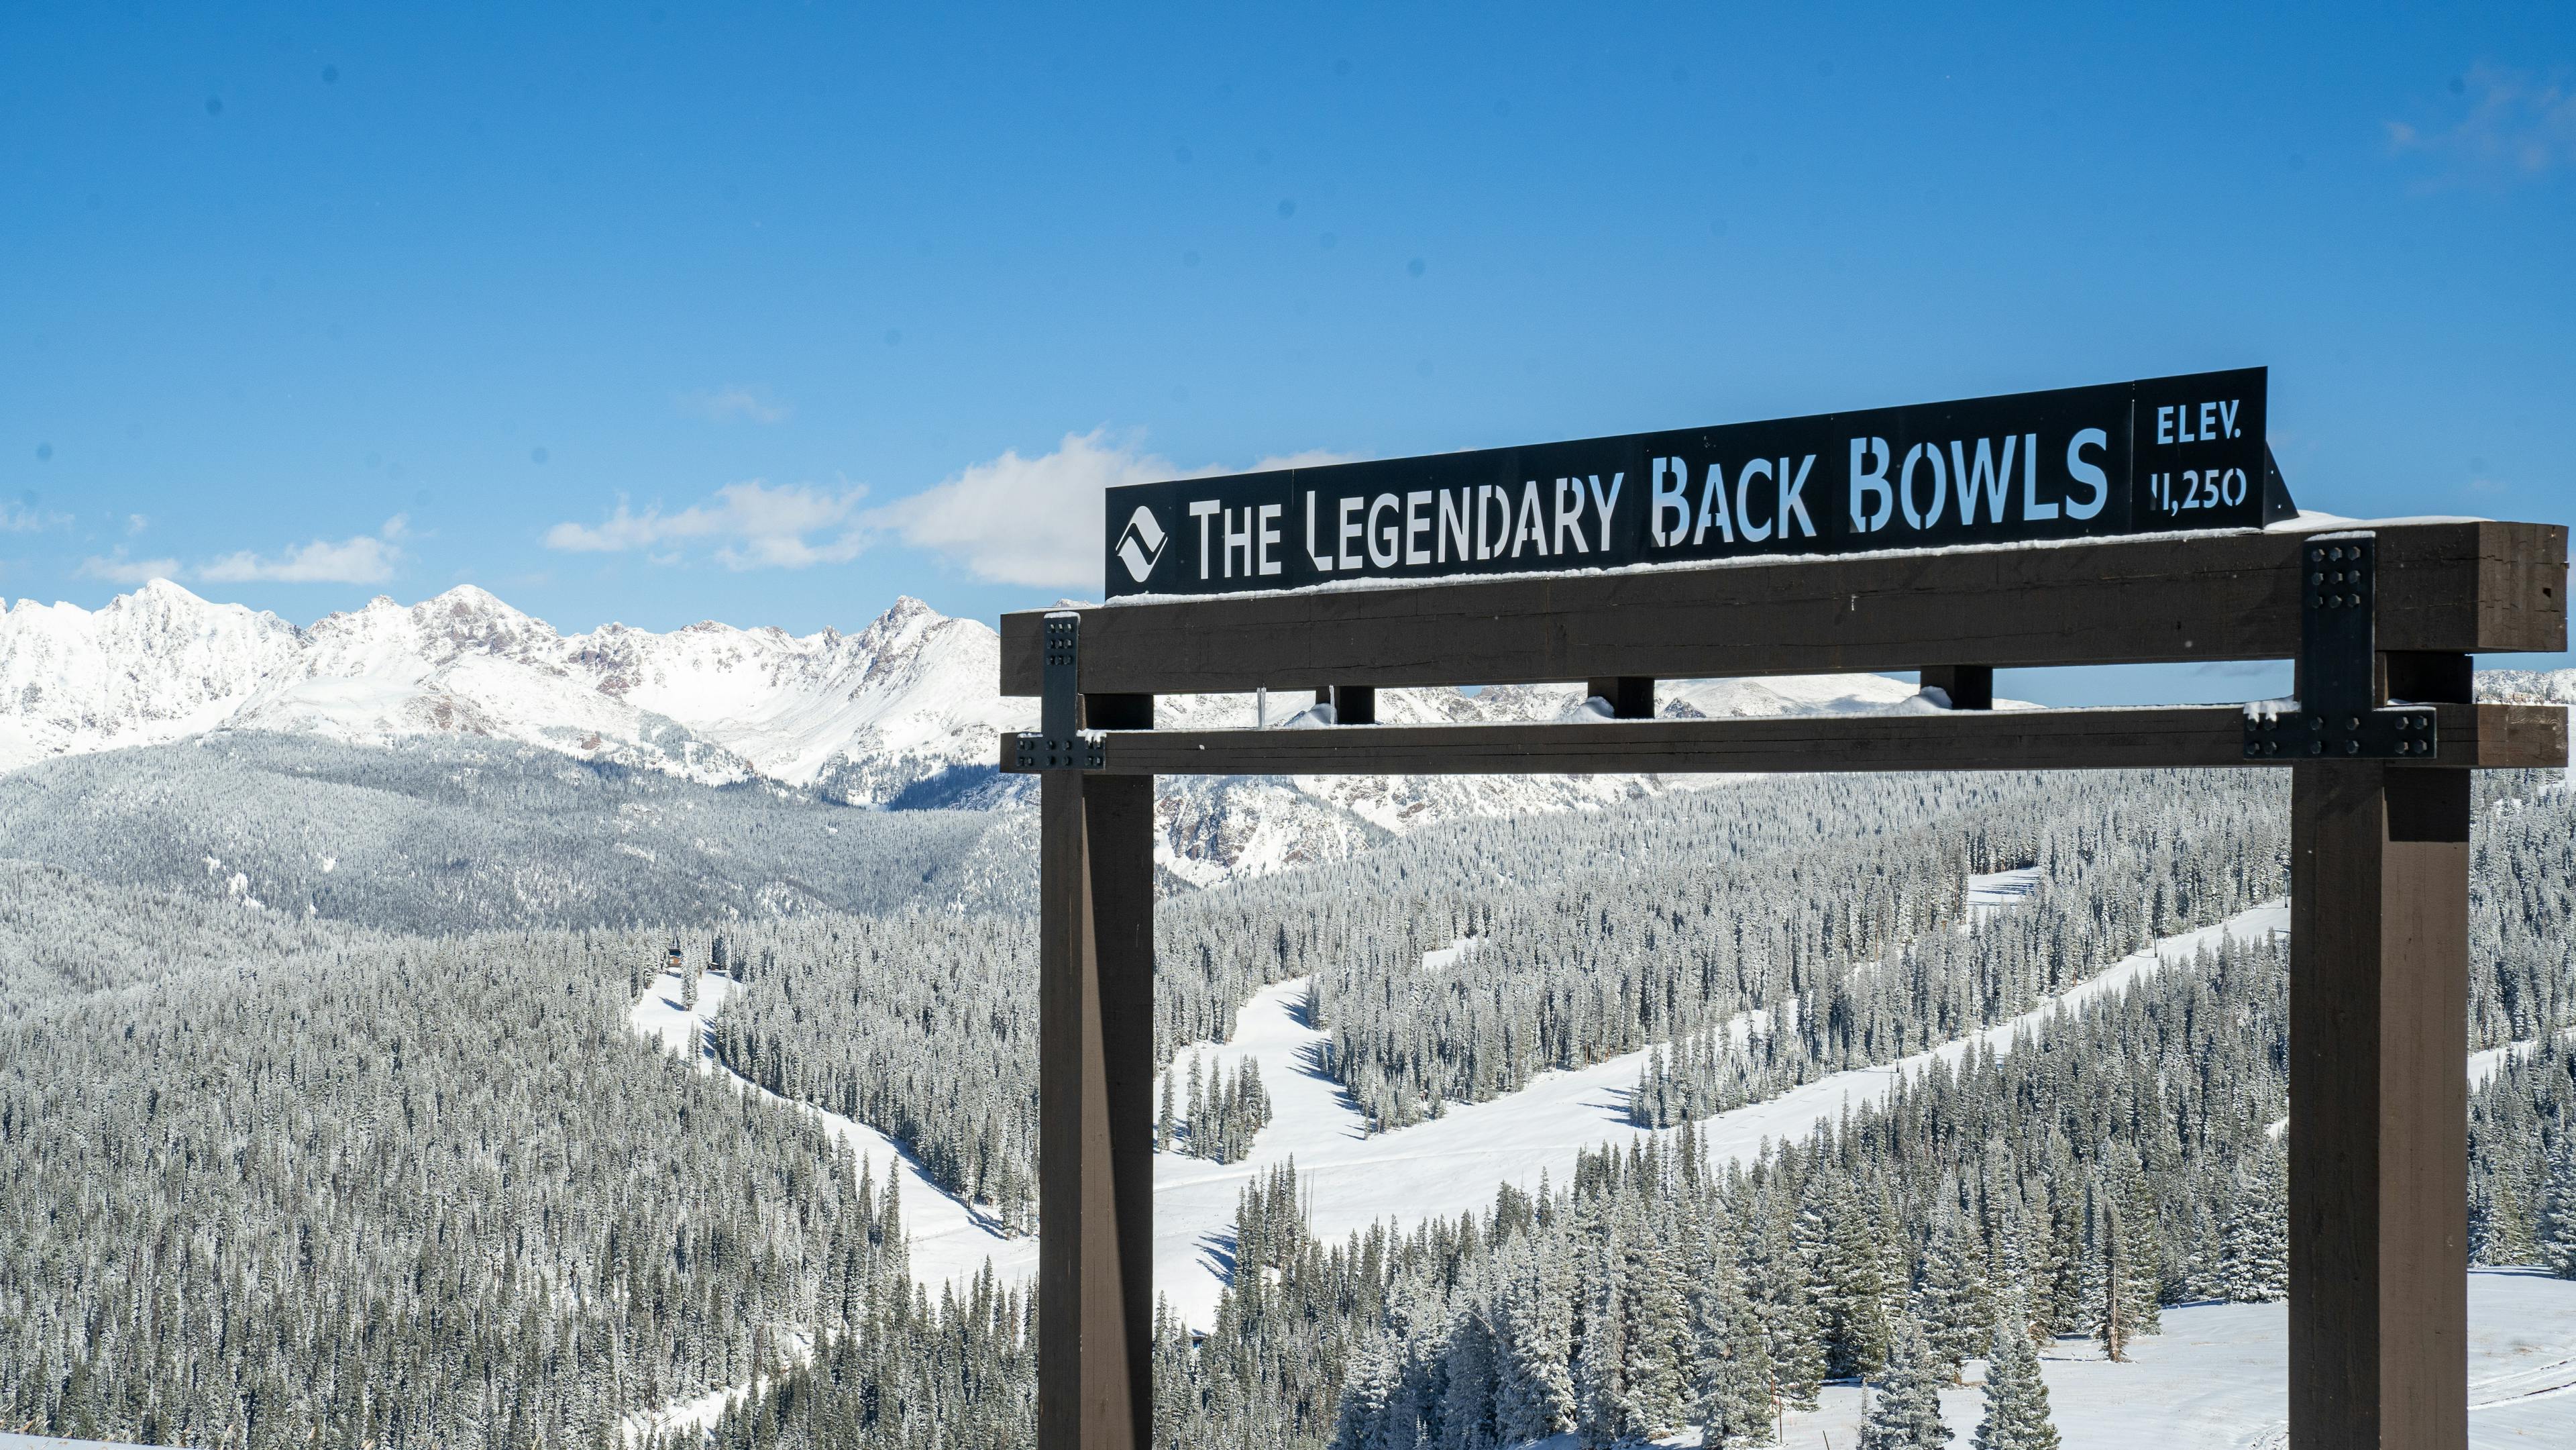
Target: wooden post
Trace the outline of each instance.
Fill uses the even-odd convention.
[[[1591,679],[1587,683],[1587,694],[1604,700],[1611,705],[1614,719],[1651,719],[1655,717],[1655,679],[1642,676],[1617,676]]]
[[[1151,1450],[1152,1164],[1153,779],[1049,770],[1041,784],[1041,1123],[1037,1445],[1043,1450]],[[1151,697],[1092,697],[1085,711],[1097,728],[1150,728]]]
[[[1919,672],[1919,685],[1943,690],[1954,710],[1992,710],[1994,671],[1990,666],[1942,666],[1925,668]]]
[[[2358,763],[2297,765],[2293,772],[2290,1192],[2290,1435],[2295,1450],[2463,1450],[2467,1442],[2465,1352],[2465,1046],[2470,789],[2468,770]],[[2412,679],[2447,679],[2465,673],[2417,661]]]

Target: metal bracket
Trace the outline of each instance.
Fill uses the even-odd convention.
[[[1099,733],[1080,730],[1079,647],[1080,615],[1074,611],[1058,611],[1045,616],[1040,729],[1037,735],[1023,733],[1016,737],[1015,762],[1020,770],[1097,770],[1105,768],[1105,749]]]
[[[2321,535],[2304,544],[2301,563],[2302,633],[2299,663],[2299,699],[2294,703],[2248,705],[2244,721],[2246,757],[2432,760],[2438,753],[2438,716],[2432,708],[2376,704],[2375,602],[2376,598],[2375,535],[2366,532]]]

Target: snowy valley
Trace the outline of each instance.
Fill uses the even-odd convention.
[[[656,1450],[820,1443],[846,1421],[883,1446],[1012,1445],[1024,1438],[1035,1217],[1034,961],[1026,800],[986,764],[1031,703],[995,698],[993,632],[906,601],[852,635],[698,627],[564,636],[472,589],[293,626],[153,584],[94,613],[22,605],[1,617],[0,940],[0,1416],[54,1430],[246,1443],[586,1443]],[[1165,790],[1158,936],[1157,1383],[1170,1442],[1332,1450],[1559,1450],[1652,1442],[1849,1444],[1918,1329],[1946,1374],[2043,1377],[2068,1444],[2268,1445],[2279,1429],[2284,824],[2277,774],[1740,780],[1233,779]],[[2471,939],[2472,1253],[2485,1266],[2555,1263],[2576,1204],[2576,802],[2556,774],[2481,778]],[[2576,1405],[2576,1280],[2491,1266],[2471,1276],[2479,1444],[2546,1442]],[[1665,710],[1714,715],[1918,708],[1904,682],[1852,676],[1676,685]],[[1561,719],[1582,709],[1572,686],[1385,694],[1385,720]],[[1251,698],[1173,700],[1167,721],[1251,723]],[[1995,1323],[2022,1324],[2039,1358],[1989,1369]],[[1980,1413],[1974,1384],[1935,1395],[1958,1444]],[[2565,699],[2563,676],[2496,676],[2483,690]],[[2097,1328],[2162,1315],[2107,1365]]]

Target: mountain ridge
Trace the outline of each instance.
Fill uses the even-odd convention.
[[[841,803],[877,808],[1002,806],[1028,798],[1027,782],[994,771],[995,735],[1036,726],[1036,701],[998,696],[999,638],[993,629],[904,595],[855,633],[829,627],[806,635],[706,620],[662,633],[613,622],[569,636],[470,583],[406,606],[385,595],[300,627],[270,612],[209,600],[159,579],[92,609],[22,600],[0,613],[0,772],[48,759],[239,730],[384,746],[410,736],[482,737],[721,786],[759,782],[807,790]],[[1172,779],[1160,793],[1158,857],[1177,878],[1197,885],[1340,858],[1395,835],[1450,820],[1591,808],[1710,783],[1703,777],[1327,777]],[[1923,708],[1907,683],[1859,674],[1661,683],[1661,713],[1669,717],[1765,716]],[[1584,709],[1578,685],[1382,691],[1379,718],[1386,724],[1559,720]],[[1166,727],[1251,725],[1258,709],[1251,695],[1169,697],[1157,709]],[[2576,701],[2576,671],[2482,675],[2482,689],[2514,698]],[[1268,705],[1275,725],[1302,704],[1284,693]]]
[[[828,629],[804,636],[706,621],[664,634],[613,624],[570,636],[470,584],[405,607],[385,595],[300,628],[272,613],[207,601],[168,581],[154,581],[93,611],[23,601],[0,616],[0,769],[59,755],[172,741],[218,729],[254,729],[374,744],[411,733],[499,737],[720,785],[760,778],[877,805],[915,779],[964,759],[989,760],[992,734],[1034,714],[991,694],[999,643],[979,622],[948,619],[908,596],[856,635]]]

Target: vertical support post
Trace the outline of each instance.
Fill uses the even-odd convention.
[[[1603,699],[1611,706],[1613,717],[1619,719],[1652,719],[1655,715],[1655,680],[1651,677],[1623,676],[1590,679],[1587,683],[1587,696]]]
[[[2290,1193],[2290,1433],[2295,1450],[2463,1450],[2467,1442],[2465,1340],[2465,1078],[2470,780],[2467,770],[2357,762],[2293,767]],[[2384,678],[2465,684],[2466,672],[2444,660],[2388,657]]]
[[[1153,779],[1050,770],[1041,775],[1040,1243],[1037,1440],[1040,1450],[1151,1450],[1153,946]],[[1150,728],[1151,697],[1091,696],[1084,707],[1093,728]]]
[[[1919,685],[1943,690],[1954,710],[1989,710],[1993,709],[1994,669],[1988,666],[1938,666],[1923,668],[1919,674]]]
[[[1335,723],[1342,725],[1367,725],[1376,723],[1376,688],[1367,686],[1332,686],[1318,690],[1318,703],[1329,703],[1334,707]]]

